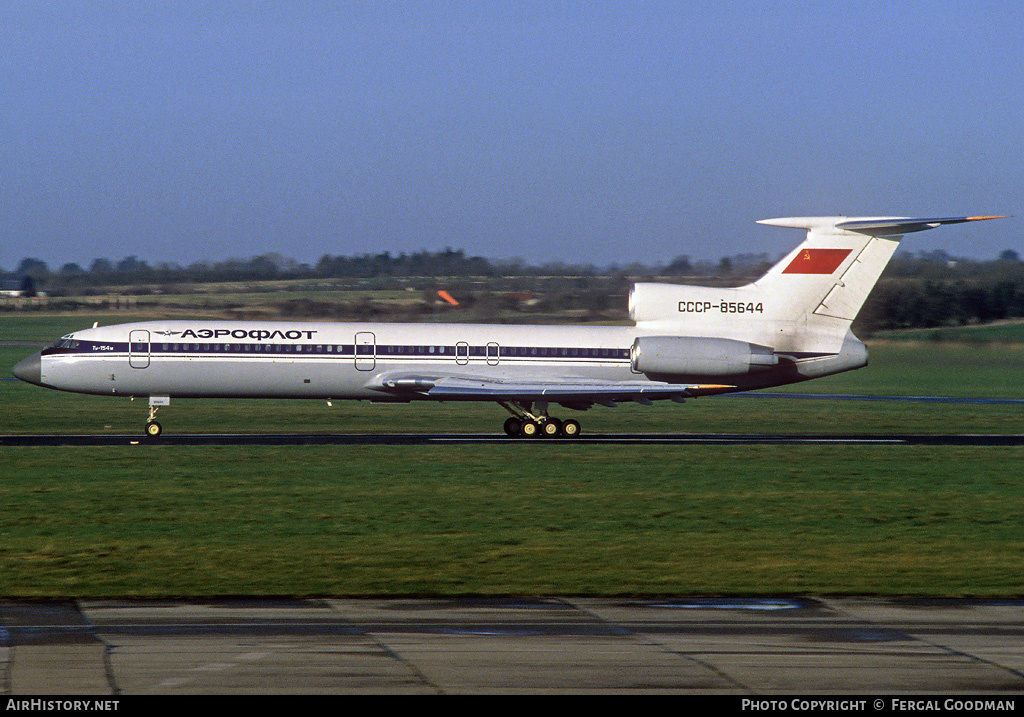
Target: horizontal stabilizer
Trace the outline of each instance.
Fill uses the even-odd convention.
[[[921,218],[896,218],[876,220],[872,219],[864,220],[855,220],[838,223],[837,227],[850,231],[854,231],[874,236],[883,236],[898,235],[932,229],[945,224],[953,224],[1002,218],[1001,216],[974,216],[972,217]]]
[[[802,229],[818,233],[828,233],[833,230],[848,231],[873,236],[895,236],[932,229],[943,225],[1002,218],[1004,216],[936,217],[793,217],[761,220],[757,223],[774,226]]]

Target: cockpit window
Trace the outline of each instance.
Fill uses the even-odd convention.
[[[65,336],[53,344],[51,348],[64,349],[76,349],[80,345],[78,341],[73,339],[68,336]]]

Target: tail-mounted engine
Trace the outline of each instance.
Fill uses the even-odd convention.
[[[772,348],[731,339],[700,337],[655,337],[638,337],[632,346],[631,357],[633,371],[646,374],[666,374],[700,376],[728,376],[745,374],[766,370],[779,362]]]

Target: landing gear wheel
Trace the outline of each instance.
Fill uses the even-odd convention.
[[[519,418],[513,417],[509,417],[504,423],[504,432],[509,436],[514,437],[520,435],[522,422]]]
[[[162,431],[162,427],[158,422],[154,421],[150,421],[146,423],[145,429],[145,433],[147,437],[151,438],[155,438],[159,437]]]
[[[573,419],[568,419],[563,424],[561,428],[561,435],[567,438],[575,438],[579,436],[581,429],[580,423]]]
[[[530,438],[537,437],[540,432],[540,424],[532,420],[524,420],[521,425],[520,430],[520,435],[523,437]]]
[[[543,437],[552,438],[560,436],[562,429],[562,423],[559,419],[553,418],[547,418],[541,426],[541,433]]]

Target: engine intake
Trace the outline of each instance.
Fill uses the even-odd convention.
[[[633,371],[647,374],[665,374],[707,376],[725,376],[751,373],[765,370],[779,362],[772,348],[731,339],[700,337],[640,337],[635,340],[631,354]]]

